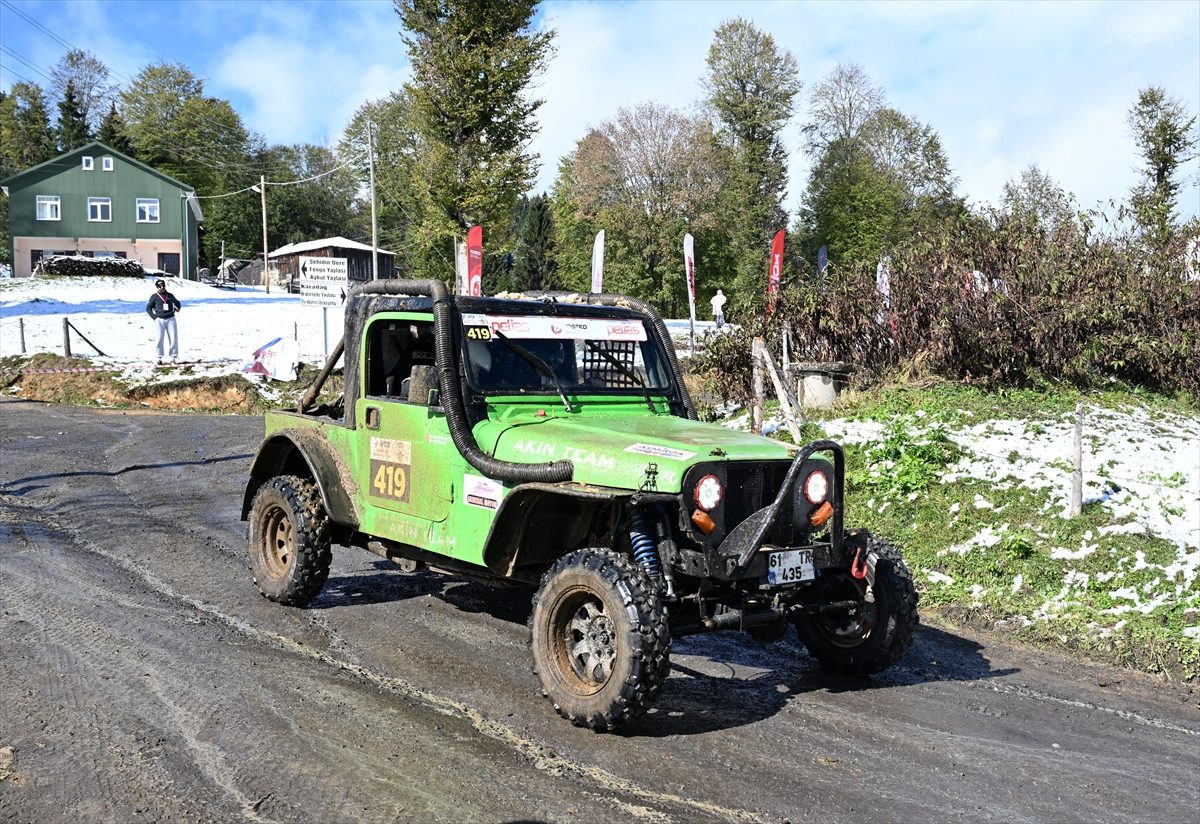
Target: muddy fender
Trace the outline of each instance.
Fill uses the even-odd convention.
[[[340,525],[358,529],[359,519],[351,501],[356,489],[348,467],[330,446],[320,430],[285,430],[273,433],[263,441],[251,466],[249,480],[244,495],[241,519],[247,520],[254,497],[260,487],[273,477],[281,475],[292,475],[312,479],[317,487],[325,509],[331,520]]]

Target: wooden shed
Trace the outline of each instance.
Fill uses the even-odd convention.
[[[271,282],[273,286],[285,286],[292,292],[298,291],[300,257],[324,257],[347,258],[348,279],[353,283],[370,281],[372,277],[372,246],[338,236],[336,237],[286,245],[269,253]],[[394,268],[395,254],[389,251],[378,249],[378,277],[383,280],[396,277]],[[239,272],[239,280],[247,284],[247,279]],[[261,282],[261,265],[258,269],[259,284]]]

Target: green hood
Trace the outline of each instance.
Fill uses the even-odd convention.
[[[539,419],[524,418],[518,422],[487,421],[480,424],[475,433],[481,445],[491,445],[494,456],[505,461],[532,463],[565,459],[574,462],[574,482],[636,490],[643,482],[648,463],[658,464],[657,491],[679,492],[686,469],[698,463],[732,459],[787,460],[794,447],[774,440],[707,423],[698,422],[667,415],[648,413],[643,405],[641,413],[625,411],[602,414],[565,414]]]

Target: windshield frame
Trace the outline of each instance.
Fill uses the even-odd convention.
[[[641,323],[646,333],[646,340],[637,343],[650,347],[666,380],[666,386],[654,386],[647,381],[645,386],[599,387],[563,386],[566,395],[573,399],[589,396],[613,399],[628,398],[644,405],[646,394],[666,402],[669,406],[681,401],[676,379],[668,357],[650,319],[639,313],[621,308],[584,306],[572,304],[542,303],[534,304],[496,301],[497,305],[492,305],[489,299],[456,302],[458,306],[455,315],[455,343],[463,367],[461,373],[470,392],[479,397],[496,398],[515,398],[528,397],[541,399],[559,396],[559,391],[553,386],[493,389],[479,387],[474,379],[462,315],[477,314],[554,317],[626,321],[635,320]],[[521,344],[527,339],[516,339],[514,343]]]

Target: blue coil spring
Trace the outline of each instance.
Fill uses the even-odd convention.
[[[630,536],[634,558],[646,571],[653,578],[657,580],[661,577],[660,563],[655,543],[651,537],[646,514],[641,508],[630,508],[628,516],[630,531]]]

